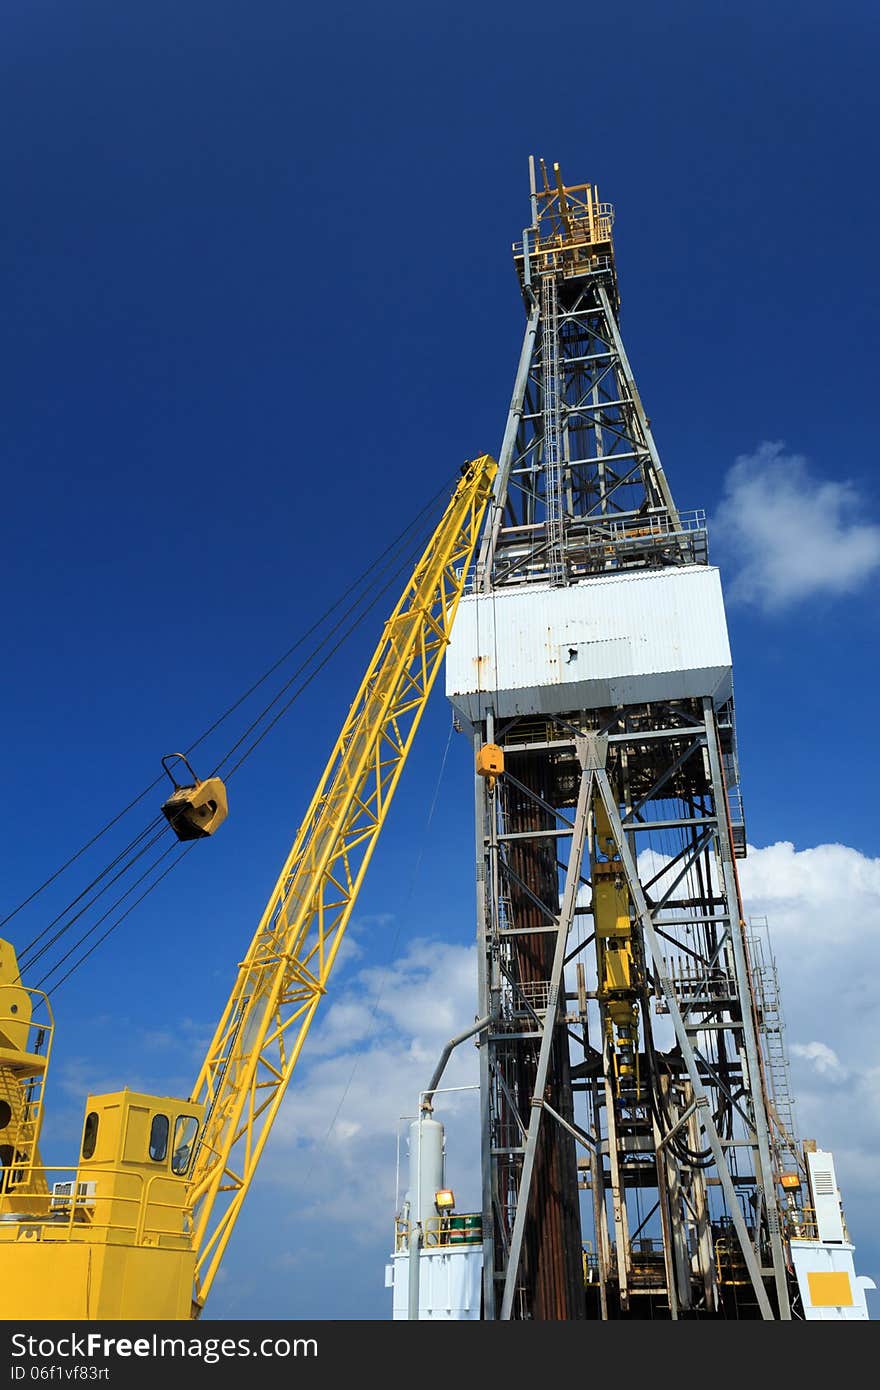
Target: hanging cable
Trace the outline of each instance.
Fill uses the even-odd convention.
[[[434,506],[440,497],[447,493],[452,479],[447,479],[444,483],[407,525],[340,595],[320,617],[240,696],[220,715],[183,751],[187,754],[193,752],[228,718],[329,618],[351,593],[363,584],[380,565],[383,559],[396,549]],[[0,930],[53,883],[163,781],[164,774],[160,774],[39,885],[0,920]]]
[[[40,933],[19,952],[19,959],[22,966],[32,966],[35,962],[54,941],[54,936],[44,949],[29,959],[30,954],[36,946],[61,919],[127,855],[137,848],[141,841],[163,822],[163,816],[157,816],[74,898],[46,925]],[[127,864],[116,878],[127,872]]]
[[[195,847],[194,842],[186,846],[177,857],[158,877],[120,916],[84,954],[59,981],[53,985],[53,997],[58,990],[88,958],[126,918],[148,895],[182,860],[191,849]]]
[[[37,984],[37,988],[43,988],[46,982],[55,971],[61,967],[88,938],[137,887],[147,878],[154,868],[178,847],[176,843],[171,845],[159,855],[147,868],[104,912],[60,958],[49,967],[46,973]]]
[[[66,923],[37,951],[32,955],[26,956],[22,963],[22,969],[32,970],[35,965],[61,938],[98,900],[112,885],[120,880],[138,860],[154,846],[165,834],[167,826],[163,824],[156,834],[132,856],[126,864]]]
[[[49,886],[120,820],[152,790],[157,786],[162,779],[161,775],[125,807],[39,886],[24,899],[0,921],[0,929],[4,926]]]
[[[348,626],[324,657],[305,678],[287,701],[226,774],[227,780],[236,772],[266,736],[351,635],[399,577],[403,571],[411,567],[423,547],[424,539],[420,539],[409,550],[387,579],[383,586],[371,594],[370,601]],[[355,612],[366,596],[362,594],[345,612],[330,631],[297,670],[233,746],[218,765],[218,770],[244,740],[259,724],[277,701],[289,688],[298,675],[302,673],[327,644],[333,633],[337,631],[346,618]],[[110,886],[126,873],[133,863],[154,844],[166,832],[164,824],[159,833],[122,868],[92,899],[82,910],[78,913],[34,956],[26,963],[30,967],[45,954],[61,937],[94,903]],[[173,846],[155,860],[148,869],[112,906],[70,949],[46,974],[40,984],[49,979],[52,974],[91,934],[109,914],[156,866],[176,846]],[[76,961],[64,977],[53,986],[53,992],[78,969],[97,947],[137,904],[141,902],[166,875],[172,865],[151,884],[139,898],[126,911],[114,925]],[[68,907],[73,905],[90,889],[86,888]],[[148,827],[132,844],[136,844],[152,827]],[[90,887],[108,872],[110,865]],[[387,564],[379,573],[386,573],[388,569]],[[387,554],[391,547],[387,547],[383,555]],[[114,863],[124,855],[124,850]],[[406,530],[411,531],[415,522]],[[61,913],[55,921],[65,914]],[[41,936],[45,935],[46,928]]]
[[[413,562],[421,552],[424,544],[419,540],[388,578],[382,588],[376,591],[363,611],[345,630],[340,639],[279,711],[263,731],[231,768],[223,774],[227,781],[249,756],[315,676],[328,662],[404,571],[411,568]],[[216,765],[214,770],[217,774],[246,739],[259,725],[278,701],[285,693],[351,613],[363,602],[366,595],[361,595],[343,614],[330,630],[321,644],[299,667]],[[387,566],[380,573],[387,573]]]

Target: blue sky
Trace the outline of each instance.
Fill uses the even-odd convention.
[[[754,907],[778,918],[777,946],[802,1111],[835,1153],[862,1269],[880,1279],[880,1228],[870,1202],[880,1130],[880,1054],[871,988],[880,913],[875,748],[867,735],[877,674],[878,478],[873,412],[877,350],[877,18],[874,6],[777,3],[627,5],[625,19],[581,9],[534,18],[534,6],[450,3],[431,14],[393,3],[366,11],[330,3],[305,16],[290,4],[7,4],[0,58],[0,280],[4,458],[2,537],[7,805],[2,901],[10,909],[158,772],[160,755],[188,743],[279,654],[416,513],[463,459],[499,447],[523,325],[510,248],[528,217],[527,155],[559,160],[568,180],[592,179],[615,207],[624,337],[678,505],[709,512],[711,558],[723,561],[734,662]],[[387,1317],[382,1271],[393,1219],[394,1123],[429,1077],[442,1041],[472,1017],[472,812],[469,754],[437,689],[357,908],[350,952],[232,1244],[210,1316]],[[60,1154],[74,1151],[86,1090],[121,1085],[185,1091],[378,633],[378,617],[343,648],[232,783],[230,822],[165,882],[59,993],[48,1135]],[[29,941],[66,897],[59,890],[10,923],[13,940]],[[468,1094],[460,1098],[460,1154],[468,1154]]]

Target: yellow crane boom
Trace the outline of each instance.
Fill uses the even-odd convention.
[[[204,1302],[311,1024],[323,996],[358,893],[447,645],[496,467],[487,455],[470,464],[386,626],[243,962],[199,1076],[193,1098],[206,1106],[207,1119],[193,1174],[198,1299]]]
[[[54,1170],[40,1164],[32,1118],[27,1146],[23,1140],[27,1106],[6,1104],[23,1132],[0,1176],[0,1281],[4,1290],[4,1316],[37,1319],[160,1319],[199,1317],[333,969],[357,896],[445,652],[496,471],[495,460],[484,454],[466,465],[454,494],[385,628],[238,973],[192,1093],[187,1100],[125,1091],[87,1098],[81,1153],[74,1169]],[[0,996],[0,1037],[17,1055],[0,1055],[0,1081],[31,1087],[46,1067],[26,1035],[30,1026],[3,1029],[4,1000]],[[18,985],[14,1015],[22,1020],[27,993]]]

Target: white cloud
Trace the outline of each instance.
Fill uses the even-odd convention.
[[[855,1147],[868,1127],[880,1134],[880,1008],[877,1001],[877,981],[880,977],[880,860],[843,844],[825,844],[800,850],[787,840],[761,848],[751,846],[739,869],[746,916],[756,925],[765,917],[770,948],[776,960],[790,1055],[798,1078],[811,1095],[819,1083],[846,1080],[869,1096],[868,1110],[854,1105],[848,1120],[836,1132]],[[639,868],[643,881],[662,870],[667,859],[651,850],[639,855]],[[661,873],[651,893],[658,894],[673,875]],[[809,1125],[821,1124],[821,1113],[808,1103]],[[834,1136],[828,1133],[823,1140],[831,1146]]]
[[[845,1078],[847,1073],[834,1050],[824,1043],[816,1040],[805,1044],[793,1043],[790,1048],[791,1057],[802,1058],[811,1062],[820,1076],[826,1076],[840,1080]]]
[[[880,861],[841,844],[826,844],[798,851],[790,842],[780,842],[758,850],[751,847],[739,870],[748,913],[767,917],[777,960],[791,1042],[822,1041],[833,1047],[848,1068],[873,1059],[880,1065],[880,1039],[871,1034],[877,1019],[876,981],[880,973]]]
[[[476,1018],[476,949],[418,938],[387,968],[368,967],[355,974],[312,1032],[261,1165],[260,1183],[284,1187],[284,1201],[309,1221],[350,1228],[355,1241],[365,1243],[381,1235],[390,1241],[396,1196],[397,1136],[406,1134],[405,1116],[413,1116],[446,1042]],[[436,1114],[447,1126],[449,1158],[448,1180],[453,1183],[460,1208],[479,1202],[478,1109],[474,1091],[445,1092],[437,1097]],[[478,1079],[474,1042],[466,1042],[452,1053],[440,1087],[473,1087]]]
[[[781,442],[763,442],[753,454],[738,457],[726,476],[722,500],[712,521],[711,536],[723,563],[729,564],[733,576],[726,589],[731,598],[756,605],[768,612],[780,611],[804,599],[822,595],[838,596],[856,591],[880,565],[880,525],[861,519],[863,502],[851,481],[827,481],[811,476],[804,456],[787,453]]]
[[[766,916],[777,964],[791,1066],[796,1116],[800,1135],[833,1152],[846,1215],[855,1245],[857,1267],[877,1278],[878,1269],[859,1264],[859,1246],[876,1251],[880,1245],[876,1198],[880,1144],[880,1036],[877,981],[880,977],[880,860],[845,845],[829,844],[798,850],[788,841],[757,849],[751,847],[740,871],[747,915]]]

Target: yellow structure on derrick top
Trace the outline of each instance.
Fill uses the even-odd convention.
[[[529,258],[532,277],[551,270],[561,273],[563,278],[577,277],[598,269],[610,270],[614,279],[614,254],[612,236],[614,213],[612,204],[600,201],[597,186],[590,183],[566,186],[563,182],[559,164],[554,162],[552,181],[548,176],[545,160],[539,159],[543,187],[538,187],[534,158],[530,162],[533,233],[526,250],[522,244],[514,244],[514,255],[521,282],[526,283],[525,256]]]
[[[37,1150],[49,1037],[31,1023],[31,993],[20,985],[15,952],[0,941],[0,1281],[5,1319],[186,1319],[200,1315],[327,983],[378,836],[444,656],[496,471],[495,460],[484,454],[469,464],[386,626],[232,988],[190,1099],[180,1099],[123,1091],[88,1098],[79,1160],[67,1170],[45,1168]],[[208,784],[184,788],[191,802]]]

